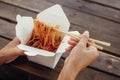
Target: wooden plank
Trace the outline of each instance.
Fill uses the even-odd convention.
[[[73,9],[79,10],[87,13],[101,17],[106,19],[111,20],[115,22],[118,22],[119,24],[120,20],[120,11],[112,8],[107,7],[93,3],[88,2],[84,0],[73,0],[75,1],[71,0],[46,0],[54,3],[58,3],[65,6],[69,7]]]
[[[117,9],[120,9],[120,0],[87,0],[90,1],[101,4],[107,6]]]
[[[1,19],[0,20],[0,35],[13,39],[12,38],[16,37],[15,36],[15,24],[10,23]]]
[[[19,70],[14,68],[7,65],[1,65],[0,68],[0,80],[28,80],[28,78],[27,74]]]
[[[27,61],[28,62],[24,61],[24,63],[20,63],[16,61],[16,63],[13,63],[9,65],[13,65],[18,69],[20,69],[31,74],[36,76],[37,77],[41,77],[48,80],[56,80],[59,74],[59,73],[61,70],[63,66],[64,60],[62,59],[61,58],[58,64],[54,70],[47,68],[31,62]],[[100,79],[107,80],[119,80],[119,78],[115,77],[111,75],[110,75],[100,72],[97,71],[89,68],[85,68],[81,73],[78,74],[80,75],[78,75],[76,80],[99,80],[97,79],[102,80]]]
[[[110,55],[107,54],[102,52],[98,52],[100,53],[100,57],[92,64],[91,63],[91,67],[94,67],[95,65],[95,68],[99,69],[102,70],[100,69],[105,69],[106,72],[109,72],[117,75],[120,76],[120,58],[118,57],[117,57]]]
[[[13,23],[8,22],[2,19],[0,19],[0,26],[1,24],[0,29],[0,35],[8,38],[12,39],[16,36],[15,33],[15,24]],[[70,30],[77,30],[75,29],[82,31],[83,33],[84,29],[85,28],[79,28],[78,26],[72,25],[70,25],[75,27],[73,28],[74,27],[70,27]]]
[[[4,28],[4,31],[2,29],[0,29],[1,31],[0,32],[2,33],[2,31],[5,32],[4,34],[1,35],[6,35],[6,36],[9,36],[8,34],[5,34],[9,32],[9,34],[11,34],[14,35],[14,31],[13,31],[14,29],[11,30],[8,30],[10,26],[9,26],[11,23],[5,22],[6,21],[0,20],[1,21],[1,23],[4,23],[4,25],[2,25],[1,27]],[[74,27],[71,27],[71,30],[76,29],[76,30],[84,30],[83,27],[75,27],[75,26]],[[8,25],[8,27],[3,27]],[[101,68],[102,70],[104,70],[104,68]],[[93,66],[93,67],[96,67],[96,66]],[[12,31],[13,33],[11,33]],[[113,71],[115,73],[115,71]],[[12,24],[13,25],[13,24]],[[5,31],[6,31],[6,32]],[[114,70],[114,69],[113,69]],[[119,71],[119,70],[118,71]]]
[[[108,55],[106,54],[106,55],[104,54],[102,52],[100,53],[101,54],[100,59],[97,60],[96,63],[94,63],[93,65],[91,65],[91,67],[97,68],[103,71],[105,71],[116,75],[120,75],[120,68],[119,68],[119,65],[120,65],[120,59],[118,57],[115,57],[113,56],[111,57],[111,55]],[[10,30],[7,30],[8,28],[6,27],[4,28],[4,31],[6,31],[6,33],[3,34],[2,35],[6,35],[7,32],[9,31],[10,32],[12,31],[13,32],[13,30],[10,31]],[[6,26],[7,24],[9,24],[9,25],[13,23],[8,23],[8,22],[1,20],[0,21],[2,21],[2,23],[6,23],[3,26]],[[77,28],[81,30],[84,30],[82,28],[79,28],[77,27]],[[107,61],[110,61],[111,65],[109,63],[107,63]],[[0,29],[1,31],[0,32],[2,32],[3,30],[2,29]],[[105,65],[103,67],[99,67],[103,65]],[[109,68],[108,66],[111,66],[112,68]],[[14,33],[12,33],[13,35]],[[111,60],[113,60],[112,62]],[[9,34],[11,34],[9,33]],[[105,60],[105,59],[107,59]],[[102,60],[100,61],[100,60]],[[1,22],[0,22],[1,23]],[[75,27],[74,27],[75,28]],[[114,62],[115,61],[115,62]]]
[[[81,28],[80,26],[80,28],[78,27],[77,26],[78,29],[77,29],[74,27],[71,28],[78,30],[79,29],[80,30],[83,28],[84,31],[84,27]],[[5,26],[5,25],[4,24],[4,26]],[[7,29],[7,31],[8,31],[8,30]],[[6,35],[7,35],[7,34],[6,33]]]
[[[0,17],[11,20],[15,22],[16,22],[16,15],[20,14],[22,16],[32,16],[34,19],[36,17],[36,13],[34,12],[33,12],[26,10],[13,6],[8,5],[4,3],[3,4],[0,0]]]
[[[93,69],[87,68],[85,68],[80,74],[79,72],[79,77],[78,75],[76,80],[119,80],[120,78],[112,76],[113,75],[108,75],[108,74],[97,71]]]
[[[9,41],[4,39],[0,37],[0,49],[6,45],[6,43],[7,45]]]
[[[53,70],[49,68],[39,65],[35,63],[31,62],[28,61],[27,58],[19,57],[22,59],[18,59],[14,62],[9,65],[9,66],[13,66],[13,67],[21,70],[33,75],[34,76],[35,76],[49,80],[56,80],[59,74],[58,71]],[[23,62],[24,60],[24,64]]]
[[[103,52],[100,52],[99,50],[100,55],[98,59],[92,64],[89,66],[91,67],[99,69],[100,70],[102,70],[105,69],[103,70],[112,74],[114,74],[120,76],[120,66],[119,68],[120,64],[120,58],[112,55],[107,54]],[[62,58],[63,57],[65,58],[70,54],[67,53],[63,54]]]
[[[109,42],[113,45],[112,46],[108,48],[109,47],[105,47],[105,51],[109,52],[116,55],[120,56],[120,48],[119,50],[120,45],[117,44],[120,44],[120,32],[119,28],[120,24],[109,21],[95,16],[84,13],[73,9],[68,8],[63,6],[63,8],[69,19],[71,23],[84,28],[84,30],[89,30],[91,34],[91,37],[101,40]],[[29,1],[29,5],[27,2],[28,2],[27,0],[23,2],[24,1],[18,0],[4,0],[4,2],[11,3],[9,4],[15,5],[19,7],[26,8],[32,11],[40,12],[41,11],[45,9],[43,8],[46,8],[54,4],[54,3],[49,2],[44,0],[39,0]],[[98,36],[101,35],[103,36]],[[34,5],[36,6],[33,6]]]
[[[30,0],[21,1],[23,0],[14,0],[16,1],[12,0],[1,0],[1,2],[4,2],[9,4],[16,5],[18,8],[18,6],[21,8],[27,9],[33,11],[38,12],[40,12],[45,9],[48,8],[48,5],[49,7],[53,5],[52,3],[46,3],[46,1],[37,0],[33,1],[33,0],[28,1]],[[45,5],[43,4],[47,4],[47,6]],[[29,1],[29,3],[27,2]],[[39,4],[39,5],[38,6],[38,4]],[[41,4],[42,4],[42,5],[41,6]],[[20,5],[21,5],[22,6],[20,6]],[[32,9],[33,10],[31,10],[31,9]]]
[[[63,65],[64,60],[61,59],[58,64],[56,68],[54,69],[56,70],[52,70],[36,64],[30,62],[26,62],[28,60],[24,61],[24,59],[21,59],[20,61],[19,59],[19,63],[17,59],[16,61],[17,63],[10,64],[11,66],[16,67],[16,68],[31,74],[37,76],[51,80],[56,80],[58,75],[59,75],[59,73]],[[98,79],[101,80],[101,79],[108,80],[119,80],[119,78],[109,75],[107,75],[107,74],[96,71],[89,68],[87,68],[81,72],[77,78],[77,80],[89,80],[87,79],[98,80]],[[7,40],[0,38],[0,43],[1,41],[1,40],[4,41],[4,40],[7,41]],[[25,62],[24,63],[21,64],[21,62]],[[6,44],[6,42],[3,42],[4,43]]]

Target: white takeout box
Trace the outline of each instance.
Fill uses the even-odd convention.
[[[69,46],[68,45],[67,42],[69,38],[67,37],[69,36],[65,36],[63,39],[63,40],[60,45],[56,52],[56,53],[51,52],[41,49],[39,49],[25,45],[26,43],[30,38],[32,34],[32,33],[34,26],[33,19],[34,18],[25,16],[21,17],[20,15],[17,15],[17,19],[16,32],[16,36],[20,39],[21,43],[18,47],[19,48],[25,51],[24,53],[27,55],[28,59],[29,60],[42,65],[49,67],[54,69],[62,54],[63,53],[65,52],[65,48]],[[57,4],[41,12],[37,15],[37,18],[38,20],[47,24],[50,24],[54,26],[56,25],[60,25],[60,30],[68,32],[67,31],[69,30],[70,24],[63,10],[60,5]]]

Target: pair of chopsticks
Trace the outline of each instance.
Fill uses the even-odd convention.
[[[100,44],[106,46],[110,46],[111,44],[107,42],[102,41],[90,38],[88,40],[88,44],[90,44],[96,47],[97,49],[102,50],[103,50],[103,47],[99,45],[98,44]],[[81,39],[82,35],[76,35],[69,32],[60,31],[60,30],[53,28],[56,30],[64,34],[79,40]],[[97,43],[97,44],[96,44],[96,43]]]
[[[98,44],[100,44],[106,46],[110,46],[111,44],[107,42],[102,41],[90,38],[88,40],[88,44],[95,46],[97,49],[102,50],[103,50],[103,47],[99,45]],[[80,36],[67,32],[63,33],[79,40],[81,39],[82,35],[78,35]],[[96,44],[96,43],[97,43],[97,44]]]

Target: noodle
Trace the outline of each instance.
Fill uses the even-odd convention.
[[[37,48],[43,49],[51,52],[56,52],[56,51],[60,44],[62,40],[63,36],[61,33],[57,32],[58,31],[54,29],[59,29],[59,26],[57,25],[54,27],[53,27],[50,25],[46,25],[46,24],[39,21],[40,20],[35,19],[34,22],[34,27],[31,38],[29,40],[26,44],[26,45],[31,46]]]

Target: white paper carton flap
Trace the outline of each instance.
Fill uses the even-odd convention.
[[[32,17],[22,17],[19,15],[18,14],[16,18],[17,18],[16,32],[16,35],[20,40],[23,45],[25,43],[30,39],[33,29],[34,26],[33,19]]]
[[[41,12],[37,15],[37,17],[39,20],[40,21],[45,22],[45,23],[53,25],[53,26],[60,25],[60,30],[67,31],[69,30],[70,24],[61,6],[57,4]]]

